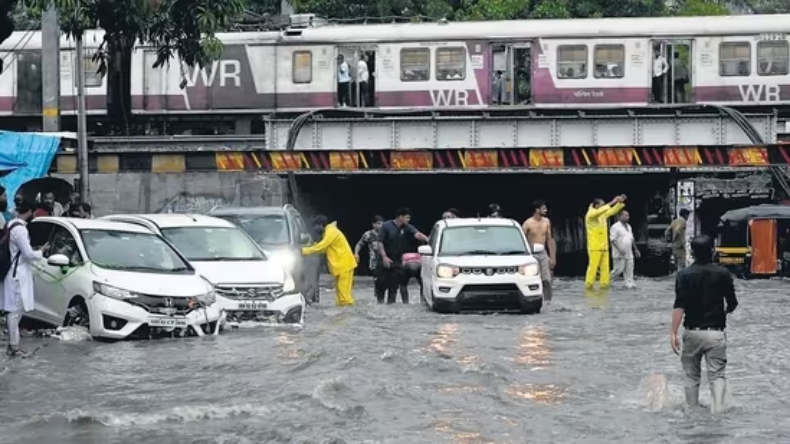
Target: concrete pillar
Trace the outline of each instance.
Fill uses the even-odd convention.
[[[43,15],[42,24],[42,98],[43,132],[60,132],[60,108],[59,104],[60,94],[60,38],[61,34],[58,21],[58,14],[55,7],[51,6]]]

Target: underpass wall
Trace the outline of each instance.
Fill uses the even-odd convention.
[[[287,203],[288,194],[287,181],[275,175],[268,175],[252,172],[182,172],[178,173],[129,172],[125,173],[99,173],[90,175],[91,201],[95,217],[114,213],[205,212],[218,205],[246,206],[281,205]],[[74,174],[51,174],[72,183],[78,177]]]

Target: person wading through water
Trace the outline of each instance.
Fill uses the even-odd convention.
[[[395,304],[399,287],[402,281],[404,244],[405,238],[410,237],[427,243],[428,238],[410,224],[411,212],[409,208],[399,208],[395,218],[384,223],[379,233],[379,253],[381,258],[379,276],[387,291],[387,304]],[[384,302],[383,297],[377,300],[380,304]]]
[[[32,311],[35,307],[32,265],[34,261],[41,260],[49,247],[47,243],[38,250],[32,248],[27,227],[28,222],[33,218],[34,204],[22,201],[16,204],[17,217],[11,220],[8,224],[0,244],[0,248],[6,249],[7,269],[2,270],[5,274],[2,287],[2,298],[0,298],[0,308],[7,313],[7,326],[9,338],[8,346],[6,351],[9,356],[26,356],[26,351],[20,348],[20,341],[19,324],[24,313]]]
[[[675,354],[680,355],[682,367],[685,374],[685,392],[686,402],[691,406],[699,406],[699,389],[701,378],[701,360],[705,359],[712,396],[711,410],[714,414],[724,411],[727,387],[725,375],[727,356],[726,316],[734,311],[738,305],[732,277],[728,270],[713,263],[714,245],[713,241],[709,236],[701,235],[694,238],[691,243],[691,249],[695,260],[692,265],[679,271],[676,276],[675,292],[676,296],[672,314],[670,336],[670,345]],[[685,330],[682,337],[682,345],[677,333],[682,321]]]
[[[608,288],[610,284],[609,238],[608,233],[608,219],[618,213],[624,206],[625,195],[619,195],[606,205],[601,198],[595,199],[589,207],[585,217],[586,234],[587,236],[588,266],[585,279],[585,286],[589,289],[593,288],[598,273],[600,270],[600,288]]]
[[[544,300],[547,302],[551,301],[553,296],[551,284],[552,280],[551,270],[556,266],[556,243],[552,231],[550,220],[546,217],[547,211],[547,207],[544,201],[538,200],[532,204],[533,215],[523,223],[522,227],[531,247],[536,244],[540,244],[544,246],[544,251],[534,254],[540,266],[541,279],[543,283]]]
[[[364,246],[368,246],[369,259],[368,263],[370,272],[374,279],[374,293],[377,299],[383,299],[384,289],[381,284],[378,274],[379,267],[378,240],[379,232],[383,224],[383,218],[377,215],[372,218],[371,222],[372,228],[364,233],[355,246],[354,251],[354,255],[358,264],[360,260],[359,255]]]
[[[313,221],[313,229],[322,234],[321,240],[314,245],[302,248],[302,254],[307,255],[326,252],[327,263],[329,271],[335,278],[336,290],[336,305],[341,306],[350,306],[355,304],[352,294],[354,278],[354,271],[357,265],[353,252],[345,236],[337,227],[336,222],[329,223],[328,219],[324,216],[317,216]]]

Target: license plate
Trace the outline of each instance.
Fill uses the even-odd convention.
[[[239,301],[238,310],[249,311],[262,311],[268,309],[268,303],[264,301],[245,300],[247,301]]]
[[[720,257],[719,259],[719,263],[726,264],[733,264],[744,263],[744,258],[740,257]]]
[[[153,316],[149,317],[148,325],[151,327],[180,328],[184,328],[188,326],[188,322],[186,318],[182,317]]]

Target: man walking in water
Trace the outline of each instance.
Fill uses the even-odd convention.
[[[532,204],[533,215],[523,223],[522,228],[526,235],[531,247],[536,244],[540,244],[544,246],[544,251],[534,254],[539,263],[541,278],[543,284],[544,300],[547,302],[551,301],[553,296],[551,284],[552,279],[551,270],[556,266],[556,245],[552,232],[550,220],[546,217],[547,209],[545,202],[541,200],[537,200]]]
[[[623,273],[626,288],[635,288],[634,277],[634,265],[635,258],[639,258],[640,254],[636,246],[632,229],[629,223],[630,216],[627,210],[622,210],[619,214],[619,221],[613,224],[610,230],[610,238],[612,246],[612,255],[614,266],[612,277],[616,277]]]
[[[594,199],[585,216],[588,257],[588,266],[584,283],[589,290],[595,285],[596,276],[600,269],[600,288],[608,288],[610,281],[609,246],[608,231],[608,219],[619,212],[624,206],[625,195],[619,195],[606,205],[601,198]]]
[[[676,278],[675,299],[671,323],[670,340],[673,351],[680,356],[685,376],[685,392],[686,402],[691,406],[697,406],[699,402],[699,388],[701,377],[701,359],[705,358],[709,381],[713,400],[711,409],[714,414],[723,411],[727,385],[725,377],[727,358],[726,315],[732,313],[738,305],[735,293],[732,276],[727,269],[712,263],[714,248],[713,240],[708,235],[701,235],[694,238],[691,243],[691,248],[695,261],[692,265],[678,272]],[[682,339],[682,348],[677,333],[682,320],[685,329]]]
[[[665,237],[670,243],[676,267],[678,271],[686,267],[686,261],[687,257],[686,250],[686,234],[687,220],[690,215],[690,211],[685,208],[679,211],[679,217],[673,221],[665,231]]]
[[[379,260],[378,245],[378,238],[379,232],[383,224],[383,218],[377,214],[371,219],[372,228],[364,233],[355,246],[354,251],[355,258],[358,264],[360,260],[359,253],[364,246],[368,246],[369,260],[369,270],[374,278],[374,292],[377,299],[383,298],[383,291],[378,274],[378,264]]]

